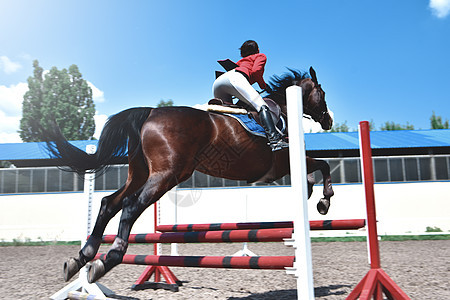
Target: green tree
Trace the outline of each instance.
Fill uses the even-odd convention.
[[[442,117],[440,116],[436,116],[434,110],[433,113],[431,117],[430,116],[431,125],[431,129],[449,129],[449,121],[447,118],[446,120],[443,124],[442,119]]]
[[[10,168],[10,167],[14,165],[10,162],[8,161],[0,161],[0,168]]]
[[[337,123],[333,126],[329,132],[349,132],[349,128],[347,124],[347,121],[343,122],[345,123]]]
[[[160,101],[157,105],[157,107],[164,107],[173,106],[174,104],[173,100],[170,99],[166,101],[164,100],[160,100]]]
[[[28,78],[28,86],[29,90],[25,93],[24,98],[19,132],[21,139],[25,142],[35,142],[44,141],[45,137],[41,136],[40,127],[47,128],[52,124],[51,122],[56,121],[65,137],[69,140],[80,140],[91,139],[95,130],[94,113],[95,115],[95,105],[92,99],[92,90],[83,78],[76,65],[72,65],[67,69],[58,70],[55,66],[44,76],[43,71],[36,59],[33,63],[34,70],[33,75]]]
[[[391,121],[392,122],[385,122],[385,126],[384,124],[380,129],[383,131],[404,130],[414,130],[414,126],[408,123],[408,121],[406,125],[402,125],[395,123]]]
[[[350,128],[347,124],[347,120],[343,122],[345,123],[335,123],[335,125],[333,125],[332,129],[326,132],[350,132],[350,131],[354,132],[358,131],[358,126],[355,130],[355,128]],[[370,131],[374,131],[375,129],[375,124],[373,120],[372,119],[369,123],[369,127]]]

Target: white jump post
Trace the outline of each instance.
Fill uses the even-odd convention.
[[[71,291],[81,290],[81,293],[86,293],[97,296],[95,299],[107,299],[105,294],[114,294],[113,292],[104,286],[96,283],[89,283],[87,279],[87,268],[83,267],[79,272],[79,277],[51,296],[50,299],[58,300],[61,299],[67,299]],[[81,239],[81,246],[82,248],[86,240],[87,236],[91,234],[92,206],[93,196],[95,184],[95,173],[85,173],[84,184],[84,196],[87,210],[83,210],[86,214],[86,225],[80,237]],[[92,154],[96,152],[96,145],[86,145],[86,151],[88,154]]]
[[[297,277],[297,298],[302,300],[306,299],[310,300],[314,300],[314,290],[312,264],[310,233],[310,228],[308,215],[307,194],[307,182],[306,159],[304,137],[302,120],[303,118],[303,112],[302,89],[297,86],[290,86],[286,91],[288,119],[289,137],[290,172],[291,176],[291,196],[298,200],[298,206],[295,207],[296,211],[294,222],[294,227],[293,240],[287,244],[295,247],[295,259],[294,266],[286,271]]]

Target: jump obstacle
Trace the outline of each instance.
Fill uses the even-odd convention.
[[[278,228],[293,228],[293,221],[282,221],[280,222],[253,222],[231,223],[221,223],[199,224],[188,224],[166,225],[159,225],[156,227],[158,232],[189,232],[204,231],[227,230],[261,229]],[[310,226],[310,230],[349,230],[361,228],[365,226],[365,219],[347,219],[345,220],[321,220],[309,221]]]
[[[307,221],[306,201],[305,197],[301,208],[303,215],[292,222],[217,223],[207,224],[193,224],[157,225],[157,209],[155,204],[155,231],[160,231],[160,233],[130,235],[129,243],[155,243],[154,250],[154,255],[134,255],[126,254],[123,259],[123,264],[149,265],[133,286],[132,289],[155,288],[164,288],[176,291],[181,283],[168,267],[234,268],[247,269],[288,269],[288,273],[297,275],[297,289],[298,299],[314,299],[310,245],[309,230],[356,229],[365,226],[365,220],[358,219],[350,220]],[[360,136],[367,210],[368,241],[370,254],[371,268],[367,274],[346,299],[373,299],[381,300],[383,292],[389,299],[410,299],[389,277],[381,268],[380,263],[373,186],[373,174],[368,123],[360,122]],[[291,241],[287,243],[296,247],[296,256],[170,256],[158,255],[157,243],[201,243],[242,242],[263,242],[286,241],[292,237]],[[102,242],[111,243],[114,239],[115,235],[105,235]],[[294,191],[305,194],[306,189],[297,187]],[[300,141],[295,145],[291,136],[291,148],[299,147]],[[299,243],[298,236],[302,236],[306,244]],[[103,294],[91,299],[106,299]],[[147,282],[152,275],[155,275],[154,282]],[[97,254],[96,258],[101,258],[106,254]],[[166,283],[161,282],[161,275],[165,278]],[[299,231],[295,225],[300,225],[304,222]],[[70,296],[79,294],[71,292]],[[298,168],[291,166],[291,170]],[[85,298],[70,298],[74,299],[87,299]],[[298,176],[303,173],[299,171]]]
[[[166,225],[155,227],[159,230],[160,227],[167,231],[172,227],[172,231],[181,230],[191,228],[190,232],[183,231],[175,232],[140,234],[132,234],[129,239],[129,243],[219,243],[242,242],[281,242],[292,237],[293,229],[293,222],[262,222],[260,223],[228,223],[206,224]],[[264,269],[282,269],[293,266],[294,256],[262,256],[248,257],[226,256],[170,256],[148,255],[125,255],[122,263],[129,264],[160,266],[223,268]],[[319,225],[314,226],[316,230],[333,229],[358,229],[365,226],[365,219],[356,219],[354,220],[313,221]],[[115,235],[104,235],[101,243],[114,243]],[[213,231],[193,231],[197,228],[213,227]],[[214,229],[227,228],[236,228],[240,229],[214,231]],[[95,258],[103,258],[106,254],[98,254]],[[269,228],[272,226],[283,226],[286,228]],[[263,229],[245,229],[248,228],[263,228],[270,227]],[[330,225],[324,226],[323,223],[336,225]]]
[[[381,267],[380,262],[379,245],[378,240],[376,214],[376,210],[374,192],[374,185],[372,153],[370,139],[370,131],[369,122],[363,121],[359,123],[359,134],[360,142],[361,162],[363,174],[363,181],[365,193],[367,218],[368,238],[370,261],[370,270],[349,295],[346,299],[350,300],[357,299],[371,299],[372,297],[377,300],[383,300],[383,293],[390,299],[400,300],[405,299],[410,299],[406,294],[384,271]]]

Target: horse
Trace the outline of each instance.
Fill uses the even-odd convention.
[[[82,174],[86,172],[99,172],[121,159],[128,157],[129,168],[126,183],[118,190],[112,194],[103,198],[93,231],[76,258],[71,258],[64,263],[64,278],[66,282],[88,263],[88,282],[93,283],[121,262],[128,246],[128,239],[132,226],[145,209],[157,201],[168,191],[191,176],[195,170],[212,176],[251,182],[271,182],[289,174],[289,149],[272,152],[265,138],[249,134],[238,121],[224,114],[180,106],[155,108],[147,107],[130,108],[111,116],[106,123],[99,138],[97,151],[93,154],[89,154],[70,144],[61,133],[57,125],[46,131],[47,139],[47,150],[52,157],[58,160],[59,165],[68,167],[72,171]],[[315,70],[311,67],[308,73],[291,70],[282,76],[274,76],[270,82],[271,90],[268,96],[279,105],[283,114],[287,116],[285,89],[292,85],[300,86],[302,90],[304,113],[320,123],[323,129],[330,129],[333,121],[329,114],[325,99],[325,93],[318,82]],[[334,194],[331,184],[330,168],[326,162],[307,157],[307,172],[311,173],[320,169],[323,175],[324,185],[324,198],[320,199],[317,210],[325,215],[330,205],[330,199]],[[104,259],[93,260],[100,246],[106,224],[122,209],[117,237]],[[309,196],[311,196],[313,180],[308,176]]]

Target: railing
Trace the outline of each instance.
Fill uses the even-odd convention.
[[[36,168],[10,168],[0,169],[0,194],[46,193],[53,192],[74,192],[83,190],[83,177],[71,172],[66,172],[54,167],[40,167]],[[450,180],[450,155],[424,155],[420,156],[385,156],[374,157],[374,164],[375,182],[405,182]],[[361,183],[360,158],[325,158],[331,167],[332,182],[336,184],[343,183]],[[192,177],[178,186],[180,188],[212,188],[252,186],[253,184],[242,181],[231,180],[209,176],[195,171]],[[95,190],[117,190],[125,183],[128,169],[127,165],[114,165],[107,169],[105,173],[96,178]],[[269,185],[285,186],[290,184],[289,174]],[[315,172],[316,182],[320,184],[322,179],[320,172]],[[260,186],[269,184],[254,184]]]

